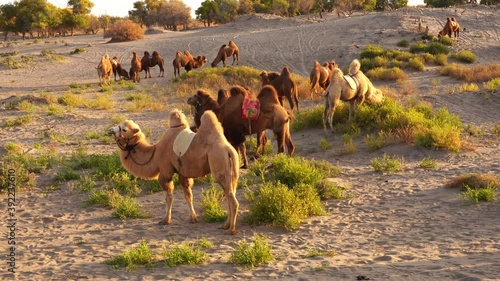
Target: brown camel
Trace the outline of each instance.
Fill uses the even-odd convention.
[[[454,39],[458,39],[460,31],[460,26],[456,19],[452,17],[453,18],[448,17],[445,25],[442,30],[438,33],[438,39],[440,39],[445,36],[448,35],[451,39],[452,37],[452,32],[454,36]]]
[[[148,51],[145,51],[144,54],[143,58],[141,59],[141,63],[142,69],[145,73],[145,77],[143,78],[147,79],[149,74],[149,78],[151,78],[151,68],[150,66],[152,57]]]
[[[103,56],[102,56],[100,61],[97,67],[96,67],[100,82],[105,84],[109,83],[113,70],[113,68],[112,63],[110,58],[107,54]]]
[[[245,98],[250,98],[247,90],[240,86],[236,86],[230,89],[230,97],[223,103],[219,105],[208,93],[202,90],[198,90],[196,94],[188,99],[187,103],[195,107],[195,112],[203,112],[209,110],[215,111],[221,122],[224,129],[224,133],[229,142],[242,153],[243,163],[243,168],[247,167],[248,161],[244,144],[246,135],[257,134],[258,147],[257,152],[263,149],[266,143],[267,139],[264,133],[266,129],[271,129],[277,137],[278,149],[278,153],[282,153],[286,143],[288,155],[292,156],[295,149],[290,133],[289,124],[293,118],[293,114],[280,105],[276,90],[271,86],[264,86],[257,97],[260,104],[260,114],[256,120],[243,119],[235,116],[242,116],[242,108]]]
[[[158,77],[164,77],[164,60],[162,56],[156,51],[153,51],[152,58],[150,62],[150,67],[153,67],[157,65],[159,66],[159,73]]]
[[[360,69],[360,62],[356,59],[351,62],[349,69],[349,75],[344,76],[342,69],[336,68],[333,70],[329,87],[325,90],[325,106],[323,116],[323,122],[325,133],[327,130],[326,123],[328,122],[331,130],[333,133],[333,116],[336,108],[340,100],[347,102],[349,102],[349,119],[351,118],[352,112],[356,110],[356,106],[363,104],[365,100],[374,104],[382,102],[383,96],[382,92],[373,86],[371,82]],[[348,78],[352,76],[352,80]],[[348,82],[349,79],[352,83]]]
[[[184,53],[183,53],[179,51],[176,52],[176,57],[173,61],[174,73],[174,79],[176,76],[180,76],[180,69],[181,67],[185,67],[186,72],[188,72],[193,69],[202,68],[207,62],[207,58],[203,55],[198,56],[194,58],[189,51],[185,50]]]
[[[228,142],[224,136],[222,126],[213,112],[208,111],[201,118],[201,125],[196,134],[190,130],[185,116],[181,111],[174,109],[169,114],[170,126],[156,144],[149,144],[144,135],[137,124],[130,120],[126,120],[123,124],[110,129],[120,150],[120,160],[125,169],[136,177],[147,179],[158,179],[159,183],[166,195],[166,217],[159,223],[166,225],[171,224],[171,216],[174,186],[172,177],[177,172],[184,191],[184,196],[189,205],[191,222],[198,222],[196,213],[193,204],[192,195],[193,178],[201,177],[211,173],[216,182],[223,188],[228,204],[228,218],[224,225],[224,229],[229,229],[230,234],[236,234],[236,222],[239,204],[235,196],[239,174],[238,164],[239,160],[237,152]]]
[[[130,79],[132,79],[134,83],[135,82],[140,82],[140,73],[142,69],[142,65],[141,60],[140,61],[138,54],[137,56],[137,52],[133,51],[133,57],[131,61],[130,75]]]
[[[129,78],[129,73],[122,67],[120,62],[119,61],[118,57],[114,56],[112,60],[112,64],[114,77],[114,80],[117,81],[116,77],[118,76],[121,80],[122,79],[124,78],[128,80]]]
[[[262,85],[272,85],[276,90],[278,94],[280,104],[283,106],[283,98],[286,97],[293,111],[294,107],[293,99],[299,113],[298,88],[296,84],[291,77],[290,69],[285,65],[280,75],[276,75],[278,72],[273,72],[269,73],[264,71],[260,74],[262,83]]]
[[[318,86],[321,91],[325,91],[329,85],[330,81],[330,77],[331,71],[338,65],[333,60],[330,62],[325,62],[322,67],[316,60],[314,63],[314,67],[310,73],[311,94],[311,98],[316,94],[318,94]]]
[[[239,49],[236,44],[232,41],[229,41],[229,45],[225,45],[225,44],[221,46],[216,57],[211,64],[212,67],[214,67],[219,63],[220,63],[222,60],[224,68],[226,65],[226,59],[232,56],[233,57],[233,61],[232,65],[236,64],[237,66],[239,63]]]

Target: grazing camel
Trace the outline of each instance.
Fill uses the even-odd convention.
[[[445,25],[442,30],[438,33],[438,39],[440,39],[445,36],[448,35],[451,39],[452,37],[452,32],[454,36],[454,39],[458,39],[460,31],[460,26],[456,19],[452,17],[453,18],[448,17]]]
[[[290,133],[289,124],[293,119],[292,113],[279,104],[277,93],[274,87],[268,85],[263,87],[257,97],[260,105],[258,118],[254,119],[243,118],[243,105],[245,101],[249,99],[250,94],[245,88],[238,86],[230,88],[230,96],[226,101],[219,105],[208,93],[202,90],[198,90],[196,94],[188,99],[187,103],[193,106],[195,110],[195,116],[208,110],[215,111],[223,126],[225,135],[228,140],[242,155],[243,164],[242,168],[247,168],[248,161],[244,144],[246,135],[257,134],[257,141],[258,143],[257,154],[263,149],[267,141],[264,131],[270,128],[274,133],[276,137],[278,145],[278,153],[284,152],[286,144],[288,156],[293,156],[295,148]]]
[[[102,56],[100,61],[97,67],[96,67],[100,82],[105,84],[109,83],[113,70],[113,68],[112,63],[110,58],[107,54],[103,56]]]
[[[159,73],[158,77],[164,77],[164,60],[162,56],[156,51],[153,51],[152,56],[150,60],[150,64],[149,65],[151,68],[157,65],[159,66]]]
[[[113,73],[114,75],[114,80],[117,81],[116,77],[118,76],[121,80],[122,79],[124,78],[128,80],[129,78],[129,74],[121,65],[118,58],[115,55],[112,60]]]
[[[207,58],[203,55],[198,56],[194,58],[189,51],[185,50],[184,53],[183,53],[179,51],[176,52],[176,58],[172,61],[174,69],[174,78],[176,78],[176,76],[180,76],[180,69],[181,67],[185,67],[186,72],[188,72],[193,69],[202,68],[207,62]]]
[[[193,204],[192,194],[193,178],[201,177],[211,173],[215,181],[223,188],[228,204],[228,218],[224,225],[224,229],[229,229],[230,234],[236,234],[236,222],[239,205],[235,195],[239,176],[239,161],[238,154],[224,136],[222,126],[213,112],[208,111],[201,117],[202,123],[196,134],[190,130],[186,117],[181,111],[174,109],[169,114],[170,126],[156,144],[149,144],[139,126],[131,120],[126,120],[123,124],[111,128],[109,132],[114,135],[115,140],[120,150],[120,161],[127,171],[137,177],[145,179],[157,179],[166,194],[166,217],[159,223],[166,225],[171,224],[171,216],[174,186],[172,177],[175,173],[179,174],[179,179],[183,187],[184,195],[190,209],[190,222],[199,222]]]
[[[373,86],[371,82],[360,69],[360,62],[356,59],[351,62],[349,69],[349,75],[344,75],[341,69],[335,68],[332,73],[330,84],[325,92],[325,106],[323,116],[323,124],[325,132],[327,131],[326,125],[328,121],[331,130],[333,133],[333,116],[337,106],[341,100],[349,103],[349,119],[351,118],[352,112],[356,110],[356,105],[361,105],[366,100],[371,103],[376,104],[382,102],[383,98],[382,92]]]
[[[231,42],[230,40],[228,45],[222,45],[219,50],[217,55],[211,64],[212,67],[214,67],[219,63],[220,63],[222,60],[224,68],[226,65],[226,59],[232,56],[233,57],[233,61],[232,65],[236,64],[237,66],[239,63],[239,49],[236,44],[232,41]]]
[[[283,98],[286,97],[293,111],[294,107],[293,99],[299,113],[298,88],[296,84],[291,77],[290,69],[286,65],[282,70],[281,74],[277,75],[277,72],[271,72],[269,73],[264,71],[260,74],[262,85],[272,85],[277,91],[280,104],[283,106]]]
[[[133,51],[133,57],[131,61],[130,75],[130,79],[132,79],[134,83],[135,82],[140,82],[140,73],[142,69],[142,66],[141,61],[138,56],[137,53],[138,52]]]
[[[330,81],[330,75],[333,69],[337,67],[337,64],[333,60],[330,62],[325,62],[322,67],[317,61],[314,62],[314,66],[309,76],[310,80],[311,88],[311,99],[318,93],[318,86],[324,92],[329,85]]]

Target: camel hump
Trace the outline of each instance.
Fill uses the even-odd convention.
[[[351,63],[349,67],[349,73],[350,75],[354,75],[357,74],[360,69],[360,61],[356,59],[354,59]]]
[[[267,85],[262,88],[257,97],[260,102],[262,105],[273,104],[279,104],[279,102],[278,95],[276,90],[273,86],[269,85]]]
[[[244,97],[248,96],[248,93],[246,89],[240,86],[235,86],[230,89],[230,96],[232,97],[240,95]]]
[[[152,56],[155,57],[159,56],[159,53],[157,51],[153,51]]]
[[[211,110],[206,110],[201,117],[201,124],[199,128],[197,133],[200,134],[206,133],[210,134],[214,134],[215,131],[219,135],[223,136],[223,131],[222,126],[214,112]]]
[[[285,66],[282,71],[281,73],[281,77],[282,76],[290,75],[290,72],[288,67],[286,66]]]

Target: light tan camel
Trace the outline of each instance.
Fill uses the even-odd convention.
[[[291,74],[289,69],[286,65],[282,70],[281,74],[277,75],[277,72],[269,72],[264,71],[260,73],[261,81],[263,86],[268,85],[272,85],[276,90],[278,94],[278,99],[282,107],[284,104],[283,100],[285,96],[286,97],[292,110],[294,109],[294,100],[298,113],[299,111],[298,88],[296,84],[291,77]]]
[[[149,144],[144,135],[137,124],[130,120],[110,129],[120,150],[120,160],[125,169],[136,177],[147,179],[158,179],[160,185],[166,193],[166,217],[159,223],[166,225],[171,224],[171,216],[174,186],[172,177],[177,172],[184,191],[184,195],[190,209],[190,222],[198,222],[196,213],[193,206],[192,194],[193,178],[201,177],[211,173],[215,181],[223,188],[228,204],[228,218],[224,225],[224,229],[229,229],[231,234],[236,234],[236,222],[239,204],[235,196],[239,174],[239,160],[237,152],[224,136],[222,127],[215,114],[211,111],[206,112],[201,118],[201,125],[196,134],[193,134],[189,127],[186,117],[181,111],[174,109],[169,114],[170,127],[156,144]]]
[[[172,61],[174,69],[174,78],[176,78],[176,76],[180,76],[180,67],[184,67],[187,73],[191,70],[203,67],[206,62],[207,64],[207,58],[203,55],[198,56],[194,58],[189,51],[185,50],[184,53],[183,53],[179,51],[176,52],[176,58]]]
[[[226,59],[232,56],[233,57],[233,61],[232,65],[236,64],[237,66],[239,63],[239,49],[236,44],[232,41],[231,42],[230,40],[228,45],[222,45],[218,52],[217,56],[216,57],[211,64],[212,67],[215,67],[221,60],[223,63],[224,68],[226,65]]]
[[[332,70],[338,66],[333,60],[329,62],[325,62],[322,67],[317,61],[314,62],[314,66],[310,73],[311,94],[312,99],[316,93],[317,95],[320,91],[324,92],[329,85],[330,81],[330,75]],[[320,89],[318,92],[318,87]]]
[[[453,18],[448,17],[445,25],[442,30],[438,33],[438,39],[440,39],[445,36],[448,35],[451,39],[452,37],[452,32],[454,36],[454,39],[457,39],[459,36],[460,30],[460,26],[456,19],[452,17]]]
[[[102,56],[100,61],[97,67],[96,67],[99,78],[100,83],[109,83],[113,70],[113,68],[112,63],[110,58],[107,54],[103,56]]]
[[[329,87],[325,90],[325,106],[323,116],[323,122],[325,133],[327,130],[327,121],[333,133],[333,118],[335,110],[340,101],[349,102],[349,119],[351,118],[352,112],[356,110],[356,106],[363,104],[365,100],[374,104],[382,102],[383,98],[382,92],[373,86],[371,82],[360,69],[360,62],[356,59],[351,62],[349,69],[349,75],[344,76],[342,69],[336,68],[333,70]],[[354,89],[347,80],[351,76],[354,80]]]
[[[133,51],[133,57],[131,61],[130,75],[130,79],[134,80],[132,81],[135,82],[140,82],[140,73],[142,69],[142,65],[141,60],[138,55],[137,52]]]

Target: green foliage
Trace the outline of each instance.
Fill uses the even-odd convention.
[[[369,78],[373,80],[407,80],[407,76],[404,72],[404,71],[399,68],[395,67],[390,68],[378,67],[367,72],[366,75]]]
[[[25,165],[20,163],[19,158],[11,154],[3,157],[0,161],[0,192],[4,192],[11,188],[18,189],[21,187],[32,187],[36,186],[36,181],[35,174],[29,171]],[[12,182],[13,177],[15,181]],[[8,191],[11,192],[11,190]]]
[[[325,256],[332,257],[338,254],[333,250],[329,249],[321,249],[319,250],[310,248],[310,249],[307,250],[307,254],[304,256],[308,258],[311,257],[318,257]]]
[[[447,54],[450,52],[449,48],[442,44],[438,42],[432,42],[429,44],[419,41],[410,47],[410,52],[413,53],[419,53],[426,52],[434,55],[441,54]]]
[[[447,64],[448,55],[444,54],[438,54],[434,56],[434,62],[435,64],[443,66]]]
[[[419,163],[419,167],[421,168],[428,169],[433,169],[437,168],[437,161],[434,159],[430,157],[426,157]]]
[[[496,89],[500,88],[500,77],[496,78],[494,78],[491,80],[485,83],[483,87],[484,89],[489,91],[492,92],[496,91]]]
[[[323,117],[324,106],[320,105],[314,107],[302,110],[300,113],[295,114],[294,120],[291,124],[292,131],[298,131],[309,128],[322,128],[323,126],[322,115]],[[348,107],[342,104],[337,107],[335,114],[335,120],[339,120],[343,116],[347,117],[348,113]]]
[[[372,166],[375,172],[386,172],[391,173],[403,171],[404,167],[404,159],[402,158],[392,157],[388,155],[384,154],[382,158],[374,158],[370,160]]]
[[[21,116],[20,116],[16,118],[11,118],[4,120],[4,126],[7,127],[21,126],[29,124],[33,119],[33,115],[29,114]]]
[[[411,59],[410,59],[408,63],[408,66],[418,71],[424,71],[425,66],[421,59],[420,59],[416,57]]]
[[[77,54],[86,52],[87,50],[83,48],[76,48],[72,51],[70,51],[70,54]]]
[[[141,210],[140,206],[139,205],[135,199],[129,196],[124,196],[123,199],[119,201],[112,215],[123,220],[133,218],[145,218],[149,217],[149,214],[145,211]]]
[[[322,200],[339,199],[343,199],[348,198],[347,191],[346,187],[340,186],[332,182],[331,182],[324,180],[319,182],[315,185],[316,191],[317,189],[318,194]]]
[[[116,257],[105,261],[104,263],[112,266],[116,269],[125,267],[127,271],[131,271],[135,269],[137,265],[144,265],[149,268],[154,267],[154,254],[145,240],[141,240],[139,245],[129,250],[125,251]]]
[[[496,192],[496,188],[492,185],[488,185],[487,187],[483,188],[477,188],[479,189],[471,188],[466,185],[465,187],[465,191],[464,191],[460,194],[458,194],[458,197],[475,204],[477,204],[480,202],[487,202],[494,201],[496,197],[497,193]]]
[[[68,106],[76,106],[76,107],[84,105],[85,101],[84,101],[83,97],[82,97],[70,92],[64,94],[56,100],[60,104]]]
[[[227,218],[227,213],[223,207],[222,203],[223,204],[225,200],[225,196],[222,190],[223,189],[213,186],[207,189],[202,189],[202,196],[201,200],[200,205],[202,209],[202,215],[203,221],[210,223],[215,222],[224,222]]]
[[[404,39],[400,41],[397,43],[397,46],[402,47],[408,47],[409,45],[409,44],[408,40]]]
[[[476,55],[469,50],[461,50],[459,53],[451,55],[451,57],[456,59],[461,62],[468,63],[472,63],[476,61]]]
[[[449,37],[445,36],[444,36],[438,41],[442,44],[448,46],[453,46],[455,42],[455,40]]]
[[[284,154],[277,154],[272,161],[272,168],[269,172],[269,178],[276,182],[280,182],[292,188],[302,183],[309,184],[313,184],[327,177],[326,173],[316,167],[309,161],[302,157],[289,157]]]
[[[332,147],[331,143],[325,138],[323,136],[320,140],[320,147],[324,150],[330,150]]]
[[[181,265],[193,265],[202,264],[207,258],[207,254],[203,251],[201,246],[197,246],[192,243],[185,242],[179,245],[173,247],[165,251],[162,255],[163,255],[165,264],[170,267],[173,267]]]
[[[273,260],[272,249],[268,242],[268,238],[266,236],[255,233],[252,239],[252,243],[249,243],[245,240],[239,242],[238,245],[231,255],[229,261],[234,264],[241,266],[252,268],[269,262]]]
[[[353,138],[351,134],[345,133],[346,134],[342,134],[341,139],[343,144],[344,150],[345,153],[350,154],[356,152],[356,146],[353,140]]]
[[[98,205],[106,207],[116,208],[121,200],[123,200],[123,198],[116,189],[106,190],[108,189],[104,189],[100,190],[91,190],[91,192],[88,196],[84,203],[87,207],[88,206]]]
[[[53,179],[54,182],[59,183],[68,181],[73,180],[78,180],[80,175],[73,170],[67,167],[63,167],[62,169],[58,170],[56,174]]]
[[[378,56],[382,56],[385,52],[383,48],[377,45],[367,44],[361,53],[360,56],[362,59],[365,58],[373,58]]]

